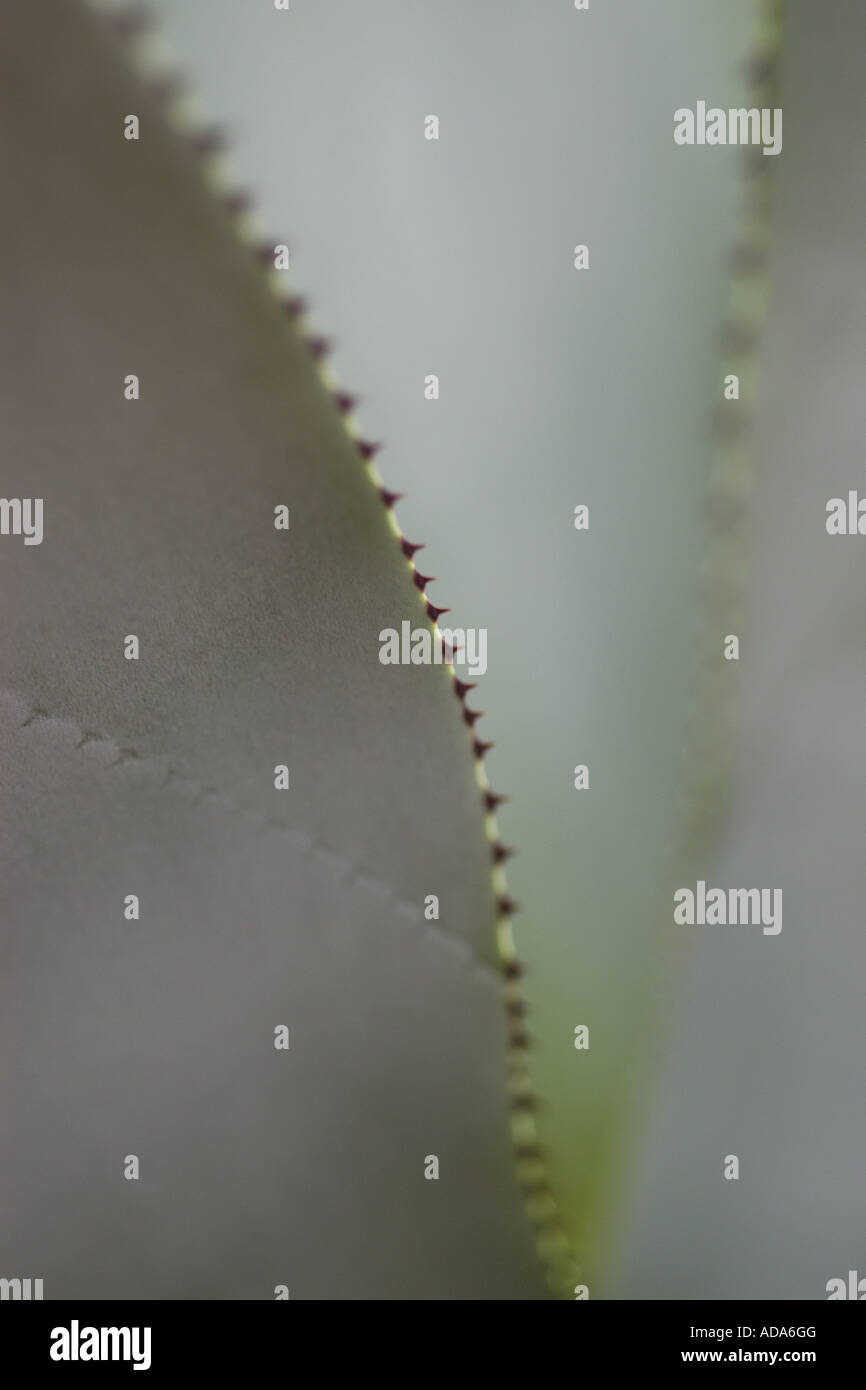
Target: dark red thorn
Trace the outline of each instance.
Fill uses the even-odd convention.
[[[514,855],[516,851],[512,848],[505,845],[500,842],[496,842],[493,847],[492,855],[495,863],[499,864],[503,862]]]
[[[508,797],[505,795],[497,794],[487,789],[484,794],[484,804],[489,812],[493,812],[500,805],[508,801]]]
[[[525,973],[525,968],[519,960],[513,959],[503,962],[502,969],[505,978],[512,980],[522,977]]]
[[[510,1103],[512,1109],[527,1111],[535,1111],[537,1107],[536,1099],[531,1095],[517,1097],[512,1099]],[[540,1190],[547,1190],[547,1185],[543,1179],[531,1185]]]
[[[525,1030],[518,1028],[509,1033],[508,1040],[510,1046],[528,1050],[531,1045],[530,1036]],[[515,1147],[515,1151],[523,1158],[532,1158],[541,1157],[541,1148],[536,1142]]]
[[[309,307],[308,301],[304,298],[300,296],[295,296],[289,298],[284,301],[284,309],[288,316],[293,319],[301,316],[306,313]]]
[[[273,243],[261,243],[254,248],[254,257],[261,263],[265,265],[273,265],[276,248],[280,243],[275,242]]]
[[[521,904],[517,902],[508,895],[502,895],[497,900],[497,910],[500,916],[509,917],[522,910]]]
[[[381,450],[382,446],[380,443],[363,440],[358,439],[357,444],[358,449],[364,459],[369,461],[373,456]]]
[[[425,576],[419,571],[415,570],[413,574],[413,582],[419,590],[423,591],[428,584],[435,581],[435,576]]]
[[[538,1143],[525,1143],[514,1146],[514,1152],[518,1159],[541,1161],[543,1160],[543,1151]],[[529,1045],[527,1040],[527,1049]]]
[[[391,509],[398,501],[402,499],[403,494],[390,491],[384,487],[380,489],[380,497],[386,508]]]
[[[143,31],[151,27],[153,23],[153,14],[149,6],[142,4],[132,4],[123,11],[109,16],[109,20],[116,32],[125,38],[134,37]]]
[[[471,728],[479,718],[483,716],[483,711],[472,710],[464,704],[463,709],[463,714],[464,722]]]
[[[427,617],[433,622],[437,622],[439,617],[443,614],[451,611],[449,607],[437,607],[427,601],[426,607]]]
[[[424,547],[424,543],[414,544],[405,539],[401,539],[401,547],[405,556],[410,559],[414,558],[415,553]]]
[[[522,1018],[526,1016],[527,1009],[525,1002],[521,999],[515,999],[505,1002],[506,1013],[515,1018]],[[511,1102],[515,1105],[519,1102]]]
[[[484,742],[476,738],[473,741],[473,751],[476,758],[482,759],[485,755],[494,745],[493,741]]]
[[[741,70],[747,82],[751,85],[759,85],[766,82],[772,72],[777,60],[776,55],[756,55],[742,64]]]
[[[454,688],[458,698],[462,700],[470,690],[477,688],[476,683],[468,683],[461,680],[455,676],[454,681]]]
[[[239,190],[227,195],[224,199],[224,205],[227,211],[233,216],[238,216],[248,211],[250,207],[250,197],[245,191]]]
[[[226,138],[224,132],[219,127],[209,127],[195,133],[191,138],[192,147],[199,155],[206,156],[212,155],[226,149]]]
[[[306,339],[306,344],[313,356],[317,361],[322,359],[329,354],[332,350],[333,345],[331,340],[324,337],[316,336],[311,336]]]
[[[345,415],[351,414],[358,402],[356,397],[348,393],[336,392],[334,398],[340,412]]]
[[[151,82],[151,91],[158,102],[170,102],[178,98],[186,88],[186,79],[179,73],[165,73]]]

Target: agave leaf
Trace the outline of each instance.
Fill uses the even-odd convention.
[[[706,930],[677,1029],[671,1070],[661,1090],[629,1227],[631,1250],[621,1258],[623,1295],[671,1298],[823,1299],[829,1280],[863,1268],[864,1196],[862,1178],[866,1044],[863,1027],[863,824],[864,554],[862,537],[827,535],[827,500],[862,489],[866,317],[863,234],[866,206],[863,130],[866,10],[838,0],[820,6],[787,0],[781,80],[785,138],[776,165],[767,274],[769,301],[753,427],[755,468],[740,666],[741,698],[730,750],[734,773],[724,837],[702,875],[716,885],[782,889],[782,928],[774,937],[749,928]],[[740,1181],[721,1179],[726,1154],[740,1157]]]
[[[280,1284],[294,1297],[533,1298],[544,1293],[508,1151],[502,1003],[488,841],[462,707],[443,668],[381,666],[379,630],[427,620],[393,524],[310,350],[203,176],[201,152],[181,145],[101,22],[72,0],[51,10],[3,2],[0,56],[4,128],[14,133],[5,156],[4,495],[45,499],[42,545],[2,538],[3,986],[3,1271],[43,1277],[46,1297],[272,1297]],[[440,921],[424,921],[425,895],[440,896]],[[140,116],[140,140],[122,138],[126,114]],[[274,530],[274,507],[290,507],[291,530]],[[140,895],[140,921],[123,917],[127,894]],[[140,377],[140,400],[124,399],[124,377]],[[423,1179],[426,1156],[439,1156],[439,1182]],[[275,790],[274,767],[289,766],[290,789]],[[140,1159],[140,1180],[123,1180],[128,1155]],[[274,1050],[276,1026],[289,1027],[289,1051]],[[123,659],[127,635],[139,637],[140,659]]]

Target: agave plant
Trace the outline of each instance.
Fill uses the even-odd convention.
[[[734,689],[721,638],[745,629],[746,536],[775,161],[751,155],[736,191],[733,152],[724,165],[733,250],[724,312],[722,267],[687,324],[707,363],[741,381],[740,402],[714,411],[714,456],[704,477],[682,447],[646,497],[651,539],[619,600],[643,587],[651,609],[615,627],[623,651],[599,641],[591,686],[605,702],[598,657],[635,683],[591,748],[566,760],[590,764],[592,811],[548,756],[571,693],[560,687],[526,705],[545,776],[565,788],[513,814],[530,864],[512,874],[530,910],[515,948],[514,913],[477,695],[454,663],[382,665],[380,634],[407,626],[434,636],[448,621],[374,442],[365,437],[294,284],[290,230],[265,233],[221,162],[221,134],[191,118],[172,73],[154,60],[140,14],[104,14],[73,0],[50,17],[10,4],[4,14],[4,117],[16,134],[8,177],[16,199],[3,236],[10,283],[6,495],[43,502],[41,545],[4,536],[3,736],[9,1105],[3,1114],[3,1265],[41,1275],[48,1297],[575,1298],[604,1291],[622,1175],[681,978],[682,939],[671,940],[669,889],[711,865],[733,736]],[[727,42],[753,55],[737,98],[760,107],[778,104],[782,7],[737,5]],[[520,783],[528,733],[506,716],[505,781]],[[659,558],[657,535],[671,500],[688,541]],[[563,604],[552,593],[541,629],[551,641]],[[530,41],[538,26],[528,6],[513,38]],[[664,641],[651,614],[664,601],[673,613]],[[505,660],[519,700],[520,642]],[[649,744],[640,786],[631,768]],[[596,575],[581,559],[571,579]]]

